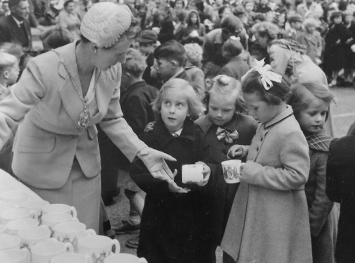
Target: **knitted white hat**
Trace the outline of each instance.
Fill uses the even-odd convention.
[[[125,31],[129,28],[131,24],[132,14],[129,8],[125,5],[118,5],[111,2],[100,2],[92,6],[85,15],[81,24],[80,30],[82,35],[90,41],[95,44],[99,47],[110,47],[116,43]]]

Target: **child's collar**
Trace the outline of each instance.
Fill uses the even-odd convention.
[[[287,105],[286,104],[286,109],[280,113],[271,120],[265,123],[264,124],[264,128],[267,129],[276,124],[280,122],[286,118],[292,115],[293,115],[293,111],[291,106]]]

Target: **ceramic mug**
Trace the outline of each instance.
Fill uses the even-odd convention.
[[[16,248],[18,249],[12,249],[8,250],[0,251],[0,262],[5,263],[26,263],[30,262],[30,255],[28,250],[26,249],[22,249]]]
[[[0,218],[1,223],[6,225],[8,222],[19,219],[28,218],[33,218],[37,220],[38,220],[38,218],[35,212],[35,211],[24,208],[18,207],[17,208],[13,208],[2,212],[1,211]]]
[[[69,253],[62,254],[55,256],[51,259],[50,263],[92,263],[92,260],[90,256],[77,253],[73,253],[69,252]]]
[[[226,183],[229,184],[239,183],[240,181],[241,174],[240,172],[241,160],[229,160],[222,162],[223,175]]]
[[[79,253],[83,254],[90,255],[94,263],[99,262],[103,262],[104,259],[111,254],[111,251],[116,254],[118,254],[120,250],[120,245],[118,241],[119,240],[113,239],[113,240],[105,236],[95,235],[97,236],[89,236],[83,237],[78,239],[78,249]]]
[[[75,208],[75,207],[64,204],[50,204],[42,207],[42,214],[59,213],[66,213],[71,214],[73,218],[77,218],[77,212]]]
[[[77,240],[82,237],[96,235],[96,232],[92,229],[86,229],[86,225],[82,223],[78,222],[63,222],[65,223],[60,223],[54,226],[53,229],[53,233],[54,231],[53,237],[57,239],[62,242],[69,242],[74,246],[74,250],[77,250]]]
[[[25,202],[21,203],[21,207],[26,208],[32,210],[36,212],[38,217],[40,217],[42,213],[42,208],[47,205],[49,205],[49,203],[48,201],[40,200],[26,200]]]
[[[0,199],[5,202],[8,203],[18,206],[20,206],[22,202],[28,200],[28,194],[22,191],[9,191],[2,194]]]
[[[31,218],[25,218],[23,219],[19,219],[11,221],[6,224],[6,232],[11,235],[18,235],[19,230],[31,227],[38,226],[39,224],[38,220]]]
[[[42,225],[48,226],[53,234],[54,232],[53,227],[60,223],[67,222],[78,222],[80,221],[76,218],[73,218],[71,214],[65,213],[51,213],[47,214],[43,214],[41,218],[41,221]]]
[[[22,229],[18,232],[18,236],[22,239],[21,246],[24,247],[31,248],[36,244],[47,240],[50,238],[51,232],[49,228],[46,226],[42,225],[40,226],[36,226],[23,229]]]
[[[19,236],[14,236],[6,234],[4,234],[0,236],[0,251],[11,249],[20,249],[21,242],[21,238],[17,237]],[[2,261],[0,261],[0,262],[4,262]]]
[[[43,242],[39,243],[38,243],[31,248],[31,255],[32,263],[49,263],[50,261],[54,256],[68,252],[73,252],[73,246],[69,243],[63,243],[53,238],[51,238]]]
[[[104,263],[148,263],[146,259],[144,258],[138,258],[137,256],[130,254],[125,253],[121,253],[119,254],[112,254],[105,258]]]

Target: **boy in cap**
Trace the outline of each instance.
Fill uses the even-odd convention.
[[[290,26],[291,27],[287,30],[286,31],[286,38],[296,40],[301,35],[302,31],[302,18],[300,15],[296,14],[294,15],[293,15],[288,18],[288,22]]]
[[[142,79],[149,85],[156,87],[158,87],[158,80],[155,78],[151,76],[151,67],[153,66],[154,62],[154,50],[157,43],[157,40],[158,36],[156,32],[152,30],[143,30],[140,35],[136,40],[139,44],[139,49],[141,53],[145,56],[146,56],[146,62],[147,66],[143,74]]]

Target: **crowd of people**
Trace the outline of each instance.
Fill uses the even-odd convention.
[[[216,249],[219,245],[223,251],[223,262],[347,263],[355,260],[354,209],[354,156],[351,149],[355,148],[353,130],[347,137],[333,140],[327,123],[334,98],[329,86],[353,86],[355,66],[355,2],[340,0],[319,1],[265,0],[170,0],[87,1],[2,0],[0,14],[0,151],[0,168],[15,176],[45,200],[73,205],[77,208],[79,220],[99,233],[111,236],[139,232],[137,236],[127,241],[126,246],[137,249],[137,254],[152,263],[216,263]],[[119,193],[118,180],[125,180],[124,193],[129,200],[130,210],[128,219],[112,228],[105,209]],[[233,158],[242,160],[240,183],[228,184],[224,181],[221,162]],[[203,165],[203,180],[196,184],[182,182],[182,165],[196,163]],[[35,50],[32,44],[31,28],[38,28],[44,49]]]

